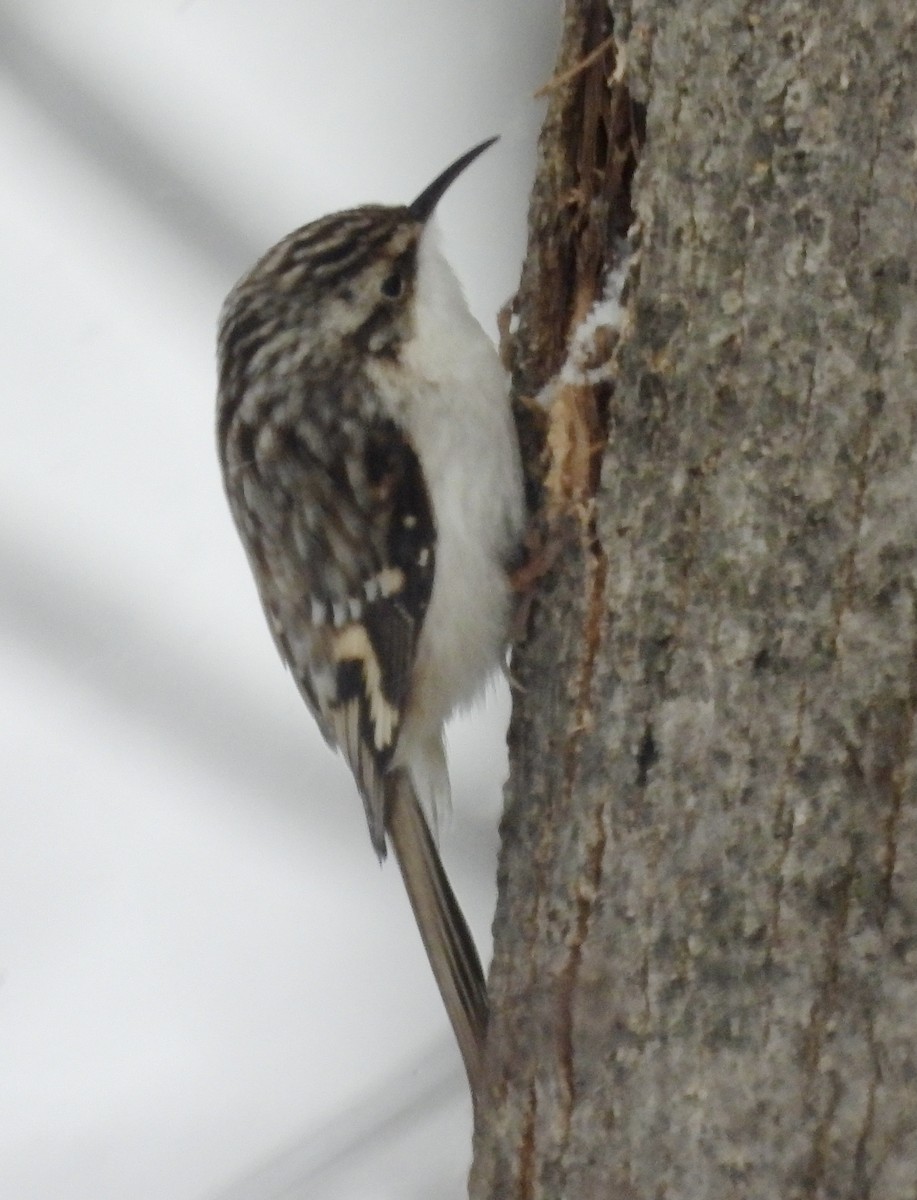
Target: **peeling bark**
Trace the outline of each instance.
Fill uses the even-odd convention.
[[[917,99],[917,11],[894,0],[838,0],[830,5],[745,0],[571,0],[542,142],[512,356],[518,413],[556,559],[537,589],[513,667],[516,689],[491,980],[490,1093],[478,1117],[472,1198],[911,1199],[917,1194]],[[596,299],[634,213],[638,219],[623,329],[597,331],[588,378],[557,380],[573,333]],[[550,402],[544,423],[529,416],[534,395]]]

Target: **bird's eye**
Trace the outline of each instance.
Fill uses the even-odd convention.
[[[381,285],[381,290],[382,294],[391,299],[395,299],[401,294],[403,286],[403,281],[401,275],[397,272],[393,272],[384,279]]]

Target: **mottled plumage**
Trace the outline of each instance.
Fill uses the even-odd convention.
[[[366,206],[324,218],[296,231],[266,253],[229,294],[220,319],[218,443],[227,495],[276,645],[328,742],[344,752],[364,801],[372,842],[381,858],[390,837],[474,1087],[486,1020],[486,993],[474,946],[440,862],[427,822],[448,795],[442,725],[455,708],[471,700],[501,660],[510,610],[506,568],[519,543],[523,518],[521,475],[503,374],[493,347],[471,316],[426,224],[441,193],[483,146],[463,157],[408,207]]]

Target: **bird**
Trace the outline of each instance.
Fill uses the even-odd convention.
[[[473,1098],[480,1093],[488,1016],[487,989],[476,946],[442,865],[435,836],[440,816],[451,801],[443,728],[452,714],[470,705],[505,664],[513,602],[510,574],[520,555],[526,519],[521,459],[506,375],[494,345],[470,311],[457,278],[441,250],[433,213],[446,190],[497,138],[489,138],[455,160],[407,205],[364,204],[305,224],[272,246],[232,288],[221,309],[218,332],[217,442],[224,488],[274,642],[326,741],[344,755],[362,799],[373,848],[381,861],[391,843],[460,1050]]]

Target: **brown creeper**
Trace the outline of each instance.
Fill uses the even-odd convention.
[[[221,315],[219,337],[218,444],[226,492],[277,647],[328,742],[344,753],[362,796],[374,848],[381,859],[391,838],[423,940],[460,1047],[474,1094],[478,1088],[487,1014],[486,986],[474,944],[446,876],[428,824],[449,794],[442,728],[450,714],[473,699],[503,659],[510,606],[507,569],[518,549],[524,522],[522,474],[503,370],[493,346],[471,314],[427,223],[443,193],[494,138],[458,158],[407,207],[363,206],[304,225],[270,249],[229,294]]]

